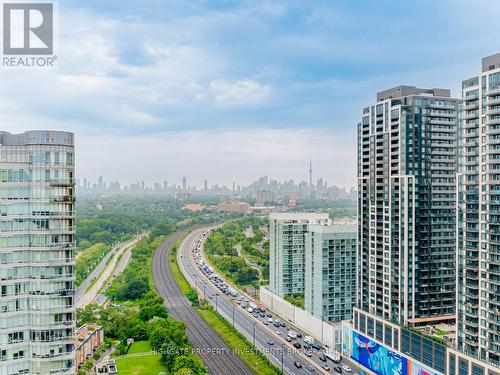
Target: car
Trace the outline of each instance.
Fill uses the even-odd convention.
[[[323,363],[322,368],[326,371],[330,371],[330,367],[328,365],[324,364]]]
[[[268,340],[267,343],[267,344],[272,346],[273,344],[274,346],[274,342],[272,340]]]
[[[297,338],[302,338],[302,334],[298,333],[297,334]]]
[[[294,366],[297,368],[302,368],[302,364],[300,362],[296,361],[294,361]]]
[[[308,350],[307,350],[303,353],[308,357],[312,357],[312,351]]]
[[[268,312],[267,317],[272,318],[272,314],[270,312],[269,314]]]
[[[307,367],[307,369],[311,372],[315,372],[315,370],[314,366],[313,366],[309,364]]]
[[[339,373],[339,374],[343,372],[341,367],[339,366],[335,366],[334,368],[335,372]]]
[[[307,350],[311,348],[311,346],[306,343],[305,342],[303,346],[305,350]]]
[[[273,319],[272,318],[268,318],[267,321],[269,323],[273,323]]]
[[[300,349],[301,348],[301,344],[297,342],[296,341],[293,345],[295,348]]]
[[[261,316],[259,317],[265,317],[265,314],[261,312],[259,315]]]
[[[236,303],[238,305],[242,304],[241,303],[241,301],[237,300]]]
[[[351,372],[352,370],[350,366],[345,365],[343,366],[342,367],[343,371],[347,372]]]
[[[209,298],[212,299],[213,299],[213,295],[209,295]]]
[[[276,331],[275,332],[277,335],[281,335],[281,332],[280,331]]]
[[[321,346],[317,344],[312,344],[311,347],[316,350],[318,351],[321,350]]]
[[[291,338],[287,336],[286,339],[287,342],[292,342],[292,339]]]
[[[280,322],[280,326],[282,327],[286,327],[286,325],[282,322]]]
[[[327,359],[324,355],[320,355],[319,358],[320,361],[325,362],[327,361]]]
[[[267,321],[263,321],[263,324],[267,326],[269,323]]]
[[[274,325],[276,327],[280,327],[280,324],[277,322],[275,322]]]

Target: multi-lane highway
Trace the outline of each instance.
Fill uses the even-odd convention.
[[[172,318],[186,323],[187,331],[188,336],[195,352],[202,360],[211,374],[218,375],[251,375],[253,373],[240,358],[235,355],[216,332],[205,322],[191,305],[182,292],[176,283],[171,273],[168,261],[168,255],[177,239],[181,237],[181,234],[169,237],[156,252],[153,258],[153,277],[158,294],[165,297],[165,304]],[[195,238],[191,235],[182,243],[188,247],[194,245]]]
[[[305,333],[301,332],[294,327],[289,327],[286,321],[284,326],[276,327],[268,322],[270,311],[263,316],[249,313],[246,308],[241,307],[249,297],[245,296],[243,302],[239,305],[235,302],[240,299],[222,294],[205,274],[198,267],[193,256],[193,251],[203,239],[202,233],[207,229],[203,229],[191,233],[179,248],[178,260],[185,275],[192,285],[196,286],[202,296],[204,295],[207,301],[213,304],[221,314],[227,318],[231,323],[263,352],[280,368],[287,374],[324,373],[334,372],[334,367],[340,366],[349,369],[353,372],[361,371],[355,366],[343,360],[337,364],[329,360],[325,363],[322,351],[303,350],[304,342],[300,339],[292,340],[301,345],[300,349],[295,347],[292,342],[286,342],[288,330],[292,329],[300,333],[305,337]],[[303,367],[297,368],[297,361]],[[273,319],[278,318],[271,313]],[[323,358],[322,362],[319,357]]]
[[[94,302],[99,304],[103,303],[105,299],[104,295],[99,293],[108,279],[112,276],[122,272],[129,259],[131,250],[134,246],[145,234],[141,234],[130,241],[120,245],[108,252],[98,265],[86,279],[82,283],[77,289],[76,294],[76,307],[83,308],[88,304]],[[117,267],[118,258],[121,254],[122,256]],[[93,279],[97,279],[92,286],[91,285]]]

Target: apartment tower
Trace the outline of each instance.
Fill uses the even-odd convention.
[[[455,226],[456,204],[455,187],[457,167],[457,132],[459,100],[450,98],[450,91],[445,89],[422,89],[410,86],[401,86],[377,93],[377,102],[363,109],[362,118],[358,126],[358,303],[360,309],[396,323],[407,325],[425,323],[426,319],[455,320]]]
[[[74,175],[74,143],[73,134],[64,132],[38,131],[30,131],[20,134],[0,133],[0,314],[0,375],[21,374],[74,374],[73,334],[75,325],[74,306],[75,256]]]
[[[304,293],[305,251],[305,237],[309,230],[309,225],[326,223],[329,217],[328,214],[314,213],[270,213],[270,290],[274,293],[280,296]]]
[[[500,53],[482,59],[482,70],[479,75],[463,81],[463,123],[461,153],[461,167],[458,184],[458,215],[457,246],[458,254],[457,269],[457,297],[458,349],[468,354],[492,364],[500,365]]]
[[[327,321],[339,321],[352,319],[352,309],[355,305],[356,300],[357,236],[357,227],[355,223],[349,222],[341,223],[329,223],[329,225],[310,225],[309,230],[306,234],[305,257],[305,272],[304,309],[320,319]]]

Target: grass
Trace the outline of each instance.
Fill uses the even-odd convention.
[[[141,353],[149,352],[152,350],[149,341],[137,341],[132,344],[128,352],[128,354]]]
[[[177,263],[177,257],[176,259],[177,250],[182,240],[182,239],[177,241],[173,248],[170,252],[169,257],[170,268],[173,276],[177,284],[185,295],[193,291],[190,285],[184,277]]]
[[[80,285],[83,280],[92,272],[94,268],[103,258],[111,249],[111,247],[103,243],[98,243],[84,250],[77,254],[76,265],[76,284]]]
[[[256,348],[224,318],[210,308],[196,308],[199,314],[217,333],[234,353],[243,360],[252,371],[259,375],[278,375],[282,372],[278,369]],[[177,263],[176,252],[182,239],[175,244],[169,255],[169,263],[172,274],[176,282],[186,296],[193,291],[190,285],[185,278],[180,269]]]
[[[120,375],[156,375],[162,372],[166,374],[168,373],[167,368],[160,363],[161,354],[155,354],[153,355],[148,355],[141,357],[137,357],[121,358],[116,361],[117,368]]]
[[[201,316],[218,334],[224,341],[245,363],[255,374],[264,375],[278,375],[283,373],[277,368],[256,348],[224,318],[211,309],[198,308],[197,311]]]

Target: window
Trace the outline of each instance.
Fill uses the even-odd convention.
[[[455,368],[456,363],[456,359],[455,355],[450,353],[449,360],[449,375],[456,375],[456,366]]]
[[[463,359],[459,359],[459,375],[468,375],[468,363],[467,361]]]

